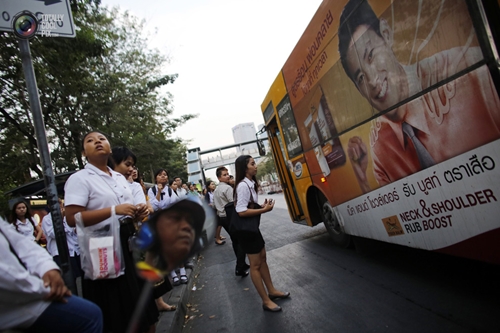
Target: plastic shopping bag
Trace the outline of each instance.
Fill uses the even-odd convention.
[[[81,253],[81,259],[82,269],[85,273],[85,277],[93,280],[102,279],[108,279],[115,278],[123,274],[125,268],[124,265],[122,252],[119,233],[119,222],[113,210],[112,215],[110,219],[92,226],[85,227],[81,217],[81,213],[76,213],[75,217],[77,232]]]

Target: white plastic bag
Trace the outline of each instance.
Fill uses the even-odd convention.
[[[79,244],[81,253],[81,265],[86,277],[93,280],[102,279],[110,279],[115,278],[123,274],[125,268],[123,259],[119,231],[119,222],[116,216],[114,208],[110,219],[92,226],[85,227],[80,213],[75,214],[75,219]]]

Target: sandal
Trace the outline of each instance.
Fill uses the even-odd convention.
[[[180,285],[180,281],[178,276],[175,276],[173,279],[173,286],[177,286]]]
[[[215,244],[218,245],[223,245],[227,242],[224,240],[217,241],[216,239]]]
[[[188,280],[187,276],[185,275],[181,275],[180,278],[180,282],[183,284],[187,284]]]

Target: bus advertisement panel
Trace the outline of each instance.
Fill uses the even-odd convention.
[[[436,250],[473,258],[500,263],[500,242],[490,242],[500,238],[500,173],[497,166],[500,160],[500,101],[487,64],[496,62],[488,53],[490,45],[480,45],[478,34],[484,34],[483,23],[473,21],[466,1],[404,0],[397,1],[325,0],[320,7],[282,69],[282,73],[312,183],[325,195],[346,233],[429,250]],[[486,242],[490,249],[486,251],[467,244]]]

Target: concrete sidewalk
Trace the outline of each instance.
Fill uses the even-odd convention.
[[[156,333],[180,333],[183,329],[188,313],[188,301],[197,277],[201,270],[200,263],[203,258],[203,254],[206,251],[207,256],[215,260],[216,257],[225,262],[231,262],[232,267],[234,267],[234,253],[230,243],[229,236],[223,228],[222,233],[227,239],[224,247],[220,248],[214,245],[213,241],[209,242],[205,233],[203,240],[206,245],[198,255],[191,259],[193,263],[193,269],[186,269],[188,277],[188,283],[177,286],[163,297],[166,303],[177,307],[176,311],[160,313],[159,320],[156,329]],[[286,201],[282,193],[272,195],[261,195],[262,201],[266,198],[272,198],[276,201],[275,208],[287,209]],[[230,276],[238,281],[245,281],[240,278],[230,274]],[[217,256],[209,254],[217,252]],[[250,283],[250,277],[248,277],[248,283]],[[299,229],[304,227],[298,226]],[[209,266],[211,261],[209,259]]]
[[[176,306],[177,307],[176,311],[166,312],[161,312],[158,323],[156,327],[156,333],[177,333],[181,332],[185,321],[185,317],[187,313],[187,307],[186,305],[189,298],[190,292],[193,287],[193,284],[198,271],[198,264],[201,259],[201,254],[192,258],[193,265],[193,269],[186,268],[186,272],[188,277],[188,284],[181,284],[178,286],[174,286],[173,290],[164,295],[163,298],[167,304]]]

